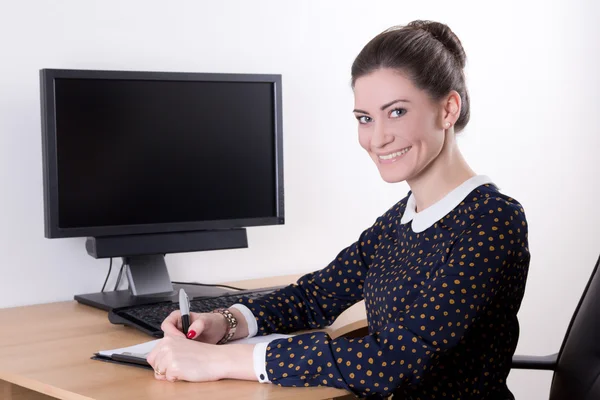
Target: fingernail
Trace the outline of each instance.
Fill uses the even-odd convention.
[[[188,332],[187,337],[187,338],[192,339],[196,336],[196,332],[193,330],[192,330]]]

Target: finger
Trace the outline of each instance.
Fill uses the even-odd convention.
[[[194,339],[201,335],[204,331],[206,327],[206,322],[204,318],[205,317],[198,317],[197,319],[192,322],[188,330],[188,333],[187,338],[190,339]]]
[[[152,362],[149,361],[154,370],[155,379],[160,380],[165,380],[167,373],[167,368],[169,364],[169,360],[166,356],[168,352],[165,350],[165,346],[156,346],[148,357],[152,356]],[[158,343],[164,342],[164,339]]]
[[[154,368],[156,365],[156,357],[159,352],[162,345],[163,340],[159,340],[157,343],[147,356],[146,359],[149,364]]]
[[[182,329],[181,324],[181,314],[179,310],[175,310],[161,323],[161,330],[165,333],[163,334],[171,336],[186,337],[181,330]]]
[[[159,355],[163,354],[168,346],[170,342],[170,337],[164,337],[166,338],[159,339],[155,346],[148,354],[146,358],[147,362],[153,367],[156,367],[159,361]]]

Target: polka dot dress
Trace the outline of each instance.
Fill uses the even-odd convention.
[[[517,316],[524,292],[530,257],[527,238],[527,224],[523,209],[517,201],[500,193],[494,185],[485,184],[475,189],[452,211],[423,232],[415,233],[409,224],[400,224],[408,196],[385,213],[351,245],[340,252],[326,268],[304,276],[296,283],[257,300],[240,299],[256,316],[260,334],[283,333],[329,326],[339,314],[364,298],[367,312],[369,335],[363,338],[334,340],[321,331],[273,341],[267,346],[266,369],[270,382],[284,386],[330,386],[348,389],[359,397],[384,398],[393,394],[395,399],[491,399],[505,400],[514,398],[505,384],[520,331]]]

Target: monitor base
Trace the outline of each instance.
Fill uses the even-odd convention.
[[[170,293],[154,294],[146,296],[133,296],[129,290],[123,290],[93,293],[75,295],[74,299],[80,303],[107,311],[111,311],[113,308],[156,303],[166,301],[170,301],[179,302],[178,293],[180,288],[184,288],[190,299],[198,297],[212,297],[230,293],[245,293],[242,291],[237,291],[216,287],[207,287],[190,284],[173,284],[174,291]]]

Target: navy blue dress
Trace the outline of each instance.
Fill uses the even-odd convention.
[[[343,338],[333,339],[323,332],[308,333],[270,342],[266,349],[266,370],[272,383],[284,386],[330,386],[347,389],[360,397],[382,398],[394,393],[394,399],[513,399],[506,382],[519,334],[517,315],[523,296],[530,258],[524,209],[517,201],[503,194],[492,183],[475,187],[454,209],[422,232],[414,232],[410,224],[401,224],[409,196],[397,203],[361,234],[357,241],[341,251],[326,268],[303,276],[297,282],[258,300],[239,299],[253,312],[258,324],[258,334],[285,333],[328,326],[347,308],[364,298],[370,335],[354,339]]]

